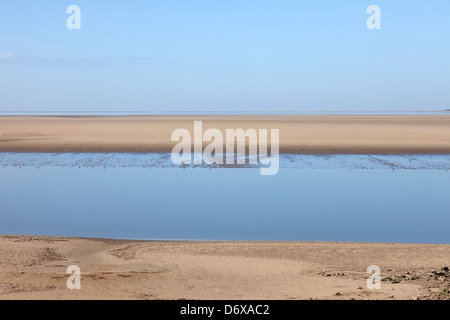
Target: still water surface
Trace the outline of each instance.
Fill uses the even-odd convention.
[[[0,165],[0,234],[21,234],[150,239],[227,240],[282,240],[438,243],[450,244],[450,172],[447,167],[449,156],[381,156],[369,159],[362,156],[291,156],[291,162],[284,161],[278,174],[274,176],[261,176],[258,168],[175,168],[169,165],[167,157],[159,158],[159,165],[139,165],[138,157],[147,157],[143,163],[157,155],[125,155],[120,156],[78,154],[85,162],[72,155],[53,155],[53,162],[48,160],[49,154],[2,154]],[[135,159],[126,165],[119,165],[125,159]]]

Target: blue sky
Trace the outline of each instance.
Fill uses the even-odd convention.
[[[44,0],[32,1],[0,1],[0,111],[101,111],[107,110],[138,111],[329,111],[436,110],[450,108],[450,2],[446,0],[420,1],[375,1],[356,0],[336,1],[264,0],[118,1]],[[81,7],[81,30],[68,30],[66,26],[66,8],[73,3]],[[373,3],[381,8],[381,30],[368,30],[366,8]]]

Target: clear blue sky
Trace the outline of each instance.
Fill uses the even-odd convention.
[[[116,1],[13,0],[0,2],[0,110],[59,111],[145,110],[154,111],[242,111],[433,110],[450,108],[450,1],[357,0],[335,1],[266,0]],[[66,26],[66,9],[71,3],[81,7],[81,30],[68,30]],[[370,30],[366,28],[367,8],[371,3],[381,7],[381,30]]]

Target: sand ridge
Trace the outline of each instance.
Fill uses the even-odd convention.
[[[0,152],[170,152],[177,142],[171,142],[171,133],[178,128],[185,128],[193,132],[193,121],[203,121],[203,129],[216,128],[225,133],[225,129],[280,129],[280,153],[333,154],[450,154],[450,115],[413,115],[365,116],[359,115],[283,116],[248,116],[4,116],[0,117]]]

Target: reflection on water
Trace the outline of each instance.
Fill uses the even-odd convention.
[[[108,155],[101,155],[97,164],[92,168],[74,166],[56,167],[52,161],[35,168],[36,160],[22,154],[22,160],[32,166],[16,167],[4,153],[0,170],[0,233],[148,239],[249,240],[363,241],[375,242],[450,243],[450,173],[443,170],[392,170],[383,163],[385,169],[355,170],[341,165],[341,169],[321,167],[327,157],[318,157],[321,166],[280,170],[276,176],[261,176],[258,169],[244,169],[164,168],[155,166],[149,169],[135,163],[139,157],[132,158],[136,167],[104,166]],[[412,156],[404,157],[401,163],[424,164]],[[40,160],[47,161],[57,155],[48,155]],[[88,164],[78,157],[80,166]],[[390,156],[391,162],[398,158]]]

